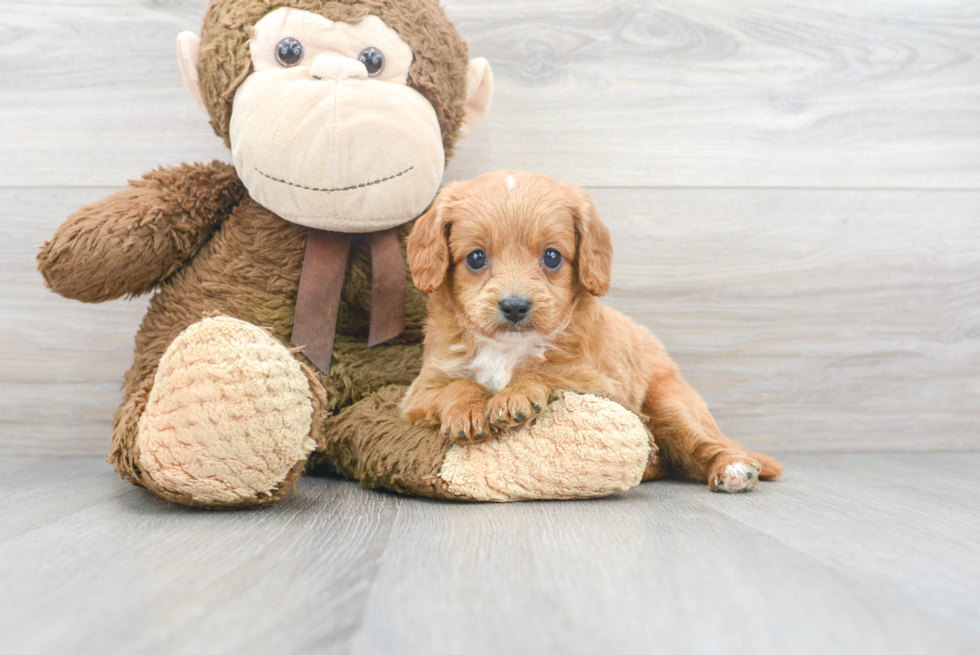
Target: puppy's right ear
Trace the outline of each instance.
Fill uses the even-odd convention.
[[[449,205],[455,200],[452,194],[453,184],[441,190],[428,211],[417,219],[407,241],[407,256],[414,283],[423,292],[430,293],[441,287],[444,283],[448,274],[450,259],[448,240],[449,225],[448,218]]]

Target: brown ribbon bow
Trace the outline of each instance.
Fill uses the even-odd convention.
[[[311,228],[306,248],[297,299],[292,341],[325,375],[329,374],[341,296],[352,238],[351,234],[325,231]],[[397,227],[387,230],[366,234],[371,251],[372,281],[371,312],[368,345],[370,347],[394,338],[403,331],[405,323],[406,283],[406,267],[401,251]]]

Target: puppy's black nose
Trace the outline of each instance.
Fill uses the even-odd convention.
[[[507,320],[513,323],[518,323],[526,317],[531,307],[530,301],[526,298],[512,297],[507,297],[499,302],[499,308],[501,312]]]

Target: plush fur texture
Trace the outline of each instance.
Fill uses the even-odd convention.
[[[407,280],[405,330],[396,338],[368,349],[372,277],[367,237],[354,234],[342,291],[331,370],[326,376],[291,346],[297,295],[309,230],[276,215],[250,197],[231,165],[215,162],[156,170],[122,191],[75,212],[40,251],[37,264],[48,286],[64,296],[90,302],[154,292],[137,337],[133,363],[123,382],[123,401],[115,413],[109,461],[124,478],[170,501],[204,507],[250,507],[274,504],[290,492],[306,467],[340,473],[372,486],[441,498],[475,499],[486,494],[481,487],[468,494],[466,481],[480,482],[475,463],[453,470],[469,471],[450,484],[438,476],[454,443],[436,430],[411,426],[399,416],[398,405],[421,366],[425,296]],[[200,86],[216,132],[227,140],[232,96],[249,71],[248,41],[252,24],[269,11],[286,5],[317,12],[333,20],[353,20],[376,13],[412,46],[415,56],[408,83],[429,99],[438,115],[447,157],[458,134],[466,96],[466,46],[435,0],[213,0],[206,16],[200,58]],[[602,485],[605,492],[625,488],[638,478],[644,463],[628,454],[635,450],[626,442],[618,460],[620,485]],[[520,485],[520,466],[513,463],[494,468],[508,486]],[[578,458],[575,469],[588,469],[591,449],[570,447],[563,461]],[[552,469],[550,487],[560,487],[566,476]],[[574,443],[580,442],[572,425],[559,428]],[[411,225],[398,227],[403,252]],[[561,434],[552,440],[560,451]]]
[[[697,392],[687,385],[659,341],[646,330],[597,300],[609,287],[613,251],[608,232],[588,196],[579,188],[536,174],[502,171],[448,187],[416,225],[408,242],[409,260],[417,285],[431,292],[423,369],[404,401],[404,416],[418,425],[439,426],[444,434],[462,443],[486,440],[539,419],[550,396],[558,390],[598,394],[642,415],[669,467],[681,476],[709,483],[712,490],[741,491],[750,489],[758,478],[779,477],[783,468],[768,456],[748,453],[721,433]],[[526,304],[526,313],[507,318],[504,303],[518,300]],[[664,471],[653,459],[647,474],[654,478]],[[480,254],[479,266],[472,266],[470,256]]]
[[[214,317],[192,324],[169,345],[160,362],[146,407],[137,425],[142,437],[139,458],[139,468],[160,487],[219,506],[271,497],[296,463],[305,460],[317,445],[311,435],[313,403],[309,382],[300,364],[281,343],[256,325],[226,317]]]
[[[441,125],[430,101],[406,83],[413,60],[412,48],[376,16],[369,16],[355,25],[330,21],[319,14],[283,7],[262,18],[254,27],[250,48],[253,73],[240,85],[234,99],[229,137],[236,171],[255,201],[288,221],[323,230],[360,233],[384,230],[413,220],[428,207],[442,183],[445,161]],[[303,58],[298,66],[283,67],[276,58],[276,46],[283,38],[296,38],[303,43]],[[384,66],[375,78],[355,57],[369,43],[384,53]]]
[[[534,423],[526,429],[505,432],[495,439],[478,444],[455,445],[446,455],[439,474],[450,491],[481,501],[507,502],[517,500],[586,498],[603,496],[638,485],[648,460],[656,460],[655,450],[648,432],[638,417],[618,403],[589,394],[562,393],[559,400],[545,408]]]
[[[413,426],[401,417],[400,406],[406,387],[389,385],[326,420],[326,451],[314,453],[310,461],[313,472],[335,472],[360,481],[362,485],[405,493],[445,499],[501,502],[534,499],[562,499],[595,497],[623,491],[641,482],[646,463],[657,459],[651,456],[652,442],[645,427],[635,415],[614,402],[588,395],[564,394],[547,409],[547,418],[527,431],[513,431],[504,439],[484,444],[460,445],[439,437],[433,429]]]
[[[101,302],[127,296],[136,296],[152,291],[194,257],[213,232],[247,194],[232,166],[216,161],[209,165],[186,165],[149,172],[119,193],[76,211],[59,229],[38,255],[38,265],[48,286],[62,296],[87,302]]]
[[[369,15],[377,15],[412,48],[415,58],[409,72],[408,84],[424,96],[434,107],[442,129],[446,161],[450,158],[463,121],[469,48],[436,0],[212,0],[202,28],[200,58],[198,70],[202,96],[211,116],[211,125],[230,148],[229,133],[232,101],[238,86],[250,73],[251,65],[248,44],[254,24],[273,9],[288,6],[319,14],[333,21],[355,22]]]
[[[187,504],[213,505],[209,501],[192,499],[156,484],[142,469],[137,441],[139,420],[145,409],[161,357],[177,336],[206,316],[222,315],[261,327],[286,347],[290,344],[296,300],[308,229],[282,220],[247,197],[229,165],[216,162],[210,165],[185,166],[153,172],[131,187],[82,209],[65,223],[39,253],[39,267],[49,286],[63,296],[94,302],[157,289],[137,336],[134,363],[124,380],[124,402],[116,412],[109,460],[120,474],[166,498]],[[317,372],[302,354],[294,355],[310,370],[314,399],[314,437],[322,440],[325,417],[389,384],[409,384],[419,372],[425,297],[409,283],[405,331],[393,341],[367,349],[366,340],[370,323],[371,271],[368,243],[355,235],[341,301],[333,365],[329,377]],[[411,225],[401,227],[403,240]],[[211,179],[223,182],[221,186],[208,184]],[[200,183],[201,198],[193,198]],[[239,199],[237,207],[227,199]]]

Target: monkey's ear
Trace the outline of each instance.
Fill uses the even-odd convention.
[[[467,73],[466,99],[464,106],[464,118],[458,135],[462,138],[469,134],[479,125],[489,112],[491,104],[494,84],[492,71],[489,62],[483,58],[477,58],[469,62]]]
[[[448,240],[450,224],[448,218],[450,204],[457,199],[453,195],[455,184],[446,187],[438,194],[428,211],[417,219],[406,242],[408,264],[416,287],[427,294],[436,291],[444,284],[449,271],[450,257]]]
[[[200,89],[198,71],[198,63],[200,51],[200,38],[192,32],[184,31],[179,34],[177,40],[177,50],[179,65],[185,84],[199,107],[206,112],[207,110]]]
[[[611,282],[613,248],[609,231],[601,219],[589,196],[581,188],[567,183],[563,183],[570,197],[570,208],[574,218],[578,244],[576,258],[576,266],[580,284],[593,296],[603,296],[608,292]]]

